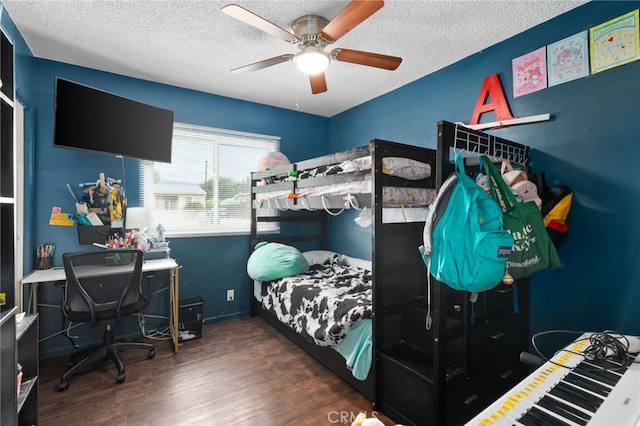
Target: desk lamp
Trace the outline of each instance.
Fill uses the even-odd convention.
[[[131,207],[126,209],[126,216],[125,229],[130,230],[134,233],[135,239],[136,247],[144,251],[147,251],[149,247],[147,232],[149,227],[153,222],[153,217],[151,209],[143,207]]]

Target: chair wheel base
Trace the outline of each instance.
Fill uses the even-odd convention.
[[[148,351],[147,358],[149,359],[153,359],[155,356],[155,349],[152,349]]]
[[[68,389],[69,385],[69,381],[67,380],[61,380],[57,387],[58,391],[64,391]]]
[[[120,384],[124,382],[126,378],[125,374],[123,373],[116,375],[116,383]]]

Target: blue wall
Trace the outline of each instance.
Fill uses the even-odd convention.
[[[574,190],[574,200],[569,219],[569,237],[559,251],[563,269],[539,273],[531,277],[531,333],[551,329],[594,330],[615,329],[628,334],[640,335],[640,254],[640,183],[638,172],[640,129],[640,60],[626,65],[514,99],[512,95],[512,59],[638,8],[640,2],[592,2],[404,87],[344,113],[332,119],[332,150],[341,150],[374,138],[378,138],[436,148],[436,120],[469,123],[484,77],[498,73],[513,115],[517,118],[551,112],[552,121],[510,127],[489,132],[499,136],[532,146],[532,170],[545,172],[550,184],[567,184]],[[367,231],[353,226],[354,213],[335,220],[332,226],[334,249],[364,256],[370,252],[371,240]],[[482,115],[482,122],[495,121],[495,115],[490,113]]]
[[[57,76],[174,111],[175,120],[179,122],[281,136],[281,149],[292,161],[328,153],[329,126],[328,119],[310,115],[130,78],[43,59],[33,59],[33,110],[35,126],[34,158],[35,174],[33,181],[34,207],[28,219],[35,231],[31,246],[25,253],[32,253],[34,243],[52,242],[57,245],[54,266],[62,266],[61,253],[88,249],[78,244],[76,228],[48,226],[49,215],[53,206],[60,206],[64,212],[75,212],[74,202],[65,186],[66,181],[73,184],[95,180],[100,172],[115,178],[124,176],[128,199],[131,206],[137,205],[139,197],[138,187],[139,173],[138,161],[129,159],[122,160],[108,155],[52,147],[54,81]],[[205,301],[205,319],[227,319],[247,315],[249,310],[249,289],[245,266],[249,253],[249,236],[234,236],[228,237],[170,238],[171,255],[183,266],[180,275],[180,298],[201,295]],[[44,308],[40,311],[44,317],[53,321],[42,321],[41,332],[44,336],[59,329],[59,310],[52,308]],[[44,357],[54,355],[58,350],[67,351],[70,347],[62,336],[42,342],[41,351]],[[40,298],[43,302],[56,303],[60,291],[50,286],[41,286]],[[226,308],[226,291],[229,287],[236,289],[236,302],[222,317],[218,317]],[[157,313],[168,313],[166,296],[155,302]],[[168,274],[159,274],[157,279],[166,282]],[[29,270],[32,255],[27,258],[25,268]],[[161,286],[162,282],[153,285]]]
[[[570,235],[559,252],[564,264],[562,269],[536,274],[531,280],[531,332],[557,328],[582,329],[613,329],[632,334],[640,334],[640,315],[634,305],[640,302],[639,270],[637,264],[640,233],[638,216],[640,184],[634,172],[637,148],[631,145],[640,141],[640,61],[515,99],[511,95],[511,59],[639,7],[640,2],[593,2],[379,98],[328,119],[144,81],[32,57],[22,42],[16,54],[17,93],[27,101],[25,182],[27,186],[25,248],[25,268],[29,270],[33,249],[39,242],[55,242],[59,253],[79,250],[75,229],[48,226],[49,213],[54,205],[73,212],[73,202],[63,184],[95,179],[99,171],[115,177],[123,173],[120,160],[99,154],[91,154],[52,147],[53,90],[56,75],[175,111],[175,121],[282,136],[281,150],[293,161],[368,143],[372,137],[435,148],[437,120],[468,122],[485,76],[498,73],[514,116],[520,117],[550,112],[554,118],[550,121],[495,130],[494,134],[533,146],[532,165],[535,171],[545,171],[551,183],[569,184],[574,190],[574,202],[569,220]],[[237,302],[222,320],[247,314],[249,293],[244,264],[249,254],[249,236],[171,239],[172,254],[183,266],[180,277],[181,297],[200,295],[205,299],[205,317],[212,318],[225,310],[225,289],[236,288]],[[370,258],[371,232],[353,224],[354,212],[347,212],[332,221],[330,228],[334,249],[365,258]],[[43,358],[69,351],[69,346],[60,336],[42,343],[41,351]],[[136,199],[137,161],[124,160],[129,201]],[[57,329],[59,312],[43,310],[42,335]],[[2,29],[21,40],[11,22],[3,15]],[[58,297],[51,287],[41,295],[45,299]],[[58,253],[53,265],[62,266]],[[492,121],[491,114],[485,114],[482,121]]]

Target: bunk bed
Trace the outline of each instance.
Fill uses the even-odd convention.
[[[513,287],[503,285],[480,295],[478,302],[471,304],[467,293],[452,290],[432,279],[431,294],[427,294],[427,272],[417,248],[421,245],[426,211],[438,188],[453,170],[452,159],[454,150],[465,151],[470,165],[482,154],[520,164],[527,164],[529,147],[441,120],[437,125],[437,150],[374,139],[368,145],[252,174],[251,248],[266,241],[294,246],[302,252],[327,249],[327,221],[345,209],[369,209],[371,232],[370,280],[371,284],[371,368],[365,380],[355,378],[342,355],[330,347],[316,345],[308,335],[294,331],[263,306],[259,299],[266,283],[258,283],[251,296],[251,313],[262,317],[374,403],[374,409],[403,424],[453,424],[462,422],[481,410],[495,392],[501,394],[526,375],[526,368],[518,364],[519,351],[528,349],[528,293],[526,280]],[[414,176],[398,175],[399,163],[388,164],[388,158],[409,160],[420,171]],[[504,350],[494,345],[479,356],[473,352],[484,348],[487,333],[506,345]],[[467,393],[476,391],[480,383],[490,383],[494,390],[474,396]],[[433,324],[428,331],[425,326],[427,304],[430,299]],[[506,360],[510,372],[504,372],[495,364]],[[503,377],[498,384],[493,377],[498,369]],[[512,295],[515,288],[520,291],[516,300]],[[339,257],[349,263],[350,257],[343,254]],[[320,173],[327,169],[335,171],[336,165],[339,172]],[[509,331],[501,331],[504,324],[509,324]],[[519,312],[512,312],[517,300]]]
[[[426,217],[426,208],[435,195],[434,174],[436,156],[434,150],[374,139],[368,145],[313,159],[252,174],[252,219],[251,244],[253,248],[261,241],[277,242],[295,246],[302,252],[327,248],[326,233],[326,220],[344,209],[371,209],[372,259],[387,259],[383,262],[371,262],[371,286],[373,293],[386,280],[402,280],[413,283],[417,290],[425,276],[425,267],[421,265],[416,247],[420,245],[423,222],[421,216]],[[370,400],[374,400],[374,367],[365,380],[356,379],[340,354],[331,348],[318,346],[284,326],[253,297],[251,301],[252,313],[260,315],[326,365]],[[278,235],[258,233],[260,225],[271,226],[276,223],[280,226]],[[410,168],[405,170],[409,176],[400,172],[404,166],[389,159],[408,159]],[[352,171],[336,173],[317,172],[337,167]],[[375,310],[376,295],[372,295],[372,309]],[[399,292],[395,297],[403,298]]]

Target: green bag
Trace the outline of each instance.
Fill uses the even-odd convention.
[[[553,269],[559,267],[561,263],[554,245],[551,241],[545,228],[540,211],[534,201],[518,203],[496,167],[486,155],[481,157],[482,162],[487,174],[490,178],[490,196],[498,202],[498,192],[506,204],[503,210],[503,223],[504,227],[514,239],[514,244],[507,264],[508,272],[514,279],[525,278],[538,271],[548,269]]]

